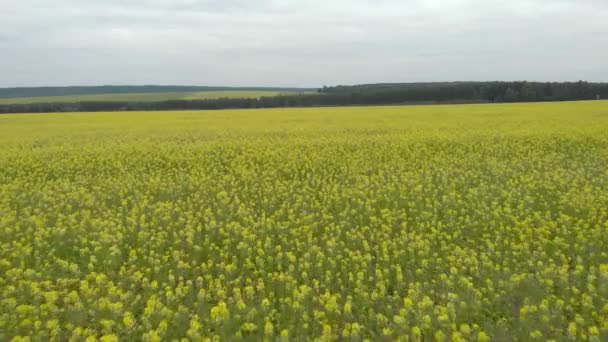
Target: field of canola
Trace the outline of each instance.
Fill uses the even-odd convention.
[[[114,341],[119,340],[246,340],[449,341],[608,340],[608,101],[570,103],[289,109],[231,111],[13,115],[0,116],[0,340]]]

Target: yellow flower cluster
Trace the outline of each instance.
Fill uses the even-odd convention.
[[[377,341],[608,340],[608,102],[451,106],[254,110],[248,111],[18,115],[0,117],[0,340],[109,341],[330,340]]]

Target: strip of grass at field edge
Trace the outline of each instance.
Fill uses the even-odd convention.
[[[44,103],[68,103],[85,102],[89,101],[94,102],[149,102],[173,100],[196,100],[226,98],[257,98],[267,96],[294,95],[299,94],[312,94],[312,92],[304,92],[300,93],[296,92],[278,91],[242,91],[217,91],[195,92],[157,93],[140,93],[118,94],[81,95],[61,96],[32,97],[16,98],[10,98],[0,99],[0,104],[21,104]]]

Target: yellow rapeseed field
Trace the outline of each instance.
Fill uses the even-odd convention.
[[[400,107],[382,107],[4,115],[0,116],[0,340],[110,341],[121,340],[250,340],[449,341],[608,340],[608,101],[591,102]]]

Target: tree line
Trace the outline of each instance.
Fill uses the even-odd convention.
[[[583,81],[573,82],[535,82],[519,81],[517,82],[453,82],[419,83],[371,84],[365,85],[324,87],[318,91],[325,94],[364,94],[379,101],[398,101],[402,100],[411,101],[461,101],[492,102],[523,102],[546,101],[587,100],[601,98],[608,98],[608,83],[591,83]]]
[[[175,110],[262,108],[291,107],[369,105],[457,103],[527,102],[542,101],[558,101],[608,99],[608,83],[570,82],[552,83],[530,82],[462,82],[383,84],[325,87],[318,90],[318,94],[303,94],[253,98],[226,98],[191,100],[171,100],[155,102],[123,102],[119,101],[60,103],[10,104],[0,105],[0,113],[75,112],[118,111]]]

